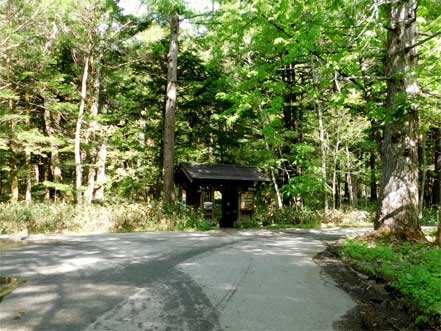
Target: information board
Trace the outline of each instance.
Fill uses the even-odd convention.
[[[254,194],[255,193],[247,191],[249,192],[241,192],[240,197],[240,209],[243,210],[251,210],[251,212],[254,208]]]

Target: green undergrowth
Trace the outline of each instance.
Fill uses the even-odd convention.
[[[180,205],[172,206],[164,206],[159,203],[144,204],[140,203],[123,203],[104,205],[90,205],[79,207],[68,204],[47,204],[39,203],[29,206],[18,204],[0,204],[0,234],[22,232],[27,227],[31,233],[76,232],[121,232],[144,231],[162,231],[185,230],[209,230],[217,227],[214,222],[207,220],[197,211],[190,210]]]
[[[381,279],[387,282],[403,296],[403,299],[415,306],[420,313],[416,321],[420,325],[441,325],[441,250],[426,243],[413,244],[408,242],[404,243],[390,243],[382,241],[373,243],[369,243],[365,241],[351,239],[344,242],[340,247],[340,253],[344,259],[352,264],[358,269],[366,273],[375,279]]]
[[[202,230],[217,229],[221,217],[220,204],[215,206],[215,219],[211,220],[204,219],[200,211],[187,208],[180,204],[164,206],[159,202],[141,203],[114,201],[103,204],[92,204],[79,207],[73,204],[61,203],[34,203],[29,206],[23,203],[10,204],[6,203],[0,204],[0,234],[11,233],[18,233],[28,228],[31,233],[77,232],[116,232],[149,231]],[[333,226],[349,226],[366,225],[370,220],[370,213],[358,210],[328,210],[326,214],[322,212],[305,208],[299,210],[294,207],[286,206],[282,209],[272,206],[259,205],[251,221],[238,223],[237,228],[316,228],[322,225]]]
[[[371,210],[351,209],[329,209],[323,216],[322,224],[330,226],[348,227],[367,226],[372,226],[375,214],[375,212]]]
[[[27,227],[31,233],[78,232],[124,232],[147,231],[206,230],[218,229],[219,210],[216,219],[210,220],[205,219],[200,211],[190,209],[178,204],[166,206],[154,201],[149,204],[145,203],[125,203],[93,204],[80,207],[70,204],[59,203],[54,204],[35,203],[29,206],[21,203],[11,204],[0,204],[0,234],[22,232]],[[322,217],[319,212],[304,210],[299,211],[289,207],[283,209],[261,208],[256,211],[252,221],[239,223],[237,228],[288,228],[292,227],[307,228],[320,227]]]
[[[427,225],[436,226],[441,216],[441,208],[439,207],[434,207],[432,208],[427,208],[423,209],[422,217],[421,222],[422,225]]]
[[[245,224],[243,227],[272,228],[282,228],[299,227],[312,228],[320,226],[322,218],[320,212],[307,209],[303,210],[299,210],[288,206],[281,209],[273,207],[259,206],[256,211],[255,216],[253,221]]]

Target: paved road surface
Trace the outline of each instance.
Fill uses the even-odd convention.
[[[322,240],[334,239],[352,230],[324,229],[320,230],[249,230],[232,230],[212,232],[137,233],[121,234],[33,236],[30,245],[0,252],[0,276],[14,276],[29,280],[27,284],[17,289],[0,303],[0,331],[78,331],[199,330],[331,330],[335,321],[355,305],[347,294],[334,286],[332,282],[312,260],[313,255],[325,248]]]

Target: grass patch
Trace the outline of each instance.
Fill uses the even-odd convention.
[[[410,243],[390,243],[382,241],[373,243],[369,243],[362,240],[355,240],[351,239],[344,242],[339,248],[341,256],[361,271],[365,272],[374,278],[386,281],[402,295],[403,299],[415,306],[420,313],[416,321],[417,325],[441,325],[441,250],[425,243],[414,244]]]

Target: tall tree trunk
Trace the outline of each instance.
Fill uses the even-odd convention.
[[[26,186],[25,199],[26,203],[29,207],[32,201],[32,192],[31,194],[32,188],[32,172],[33,168],[31,162],[31,153],[28,148],[27,148],[25,152],[26,172]]]
[[[438,219],[437,226],[437,232],[436,232],[434,244],[435,244],[441,248],[441,220],[439,214],[439,210],[437,214]]]
[[[344,177],[344,182],[343,203],[345,204],[349,204],[350,202],[349,184],[348,183],[348,174],[346,173]]]
[[[369,158],[370,178],[370,201],[373,202],[377,201],[378,198],[377,193],[377,188],[376,167],[376,159],[375,152],[371,150]]]
[[[81,129],[84,117],[84,113],[86,105],[87,93],[87,86],[89,70],[89,64],[92,52],[93,45],[91,36],[89,34],[88,46],[87,55],[86,53],[83,72],[81,90],[81,101],[76,124],[74,148],[75,153],[75,157],[76,191],[76,201],[79,206],[83,205],[82,204],[82,180],[81,139]]]
[[[432,204],[441,208],[441,128],[435,128],[432,130],[433,134],[434,158],[434,180],[432,192]]]
[[[352,173],[350,155],[349,148],[347,144],[345,146],[346,159],[347,179],[348,188],[348,192],[350,203],[352,208],[357,208],[358,203],[357,194],[357,181],[356,176]]]
[[[167,95],[164,119],[163,146],[163,174],[164,178],[163,195],[163,200],[165,204],[171,203],[175,201],[174,182],[175,142],[175,115],[177,91],[176,92],[177,74],[178,40],[179,26],[179,17],[176,15],[170,19],[170,46],[167,58],[168,62],[167,89],[166,95]]]
[[[351,194],[351,204],[352,208],[356,209],[358,206],[358,200],[359,184],[358,177],[357,175],[352,173],[351,175],[350,173],[351,179],[351,184],[352,188],[350,192]]]
[[[418,214],[419,219],[421,220],[423,216],[424,198],[425,190],[427,175],[427,169],[426,148],[426,140],[424,132],[423,134],[422,132],[420,141],[421,149],[421,158],[422,166],[421,183],[419,199]]]
[[[270,167],[271,178],[272,180],[275,192],[277,203],[278,208],[281,209],[283,208],[283,200],[282,195],[279,188],[279,184],[277,182],[276,176],[273,167]],[[268,119],[263,112],[263,108],[259,107],[260,118],[260,122],[262,125],[262,131],[264,129]],[[263,135],[266,149],[269,153],[273,154],[274,151],[272,149],[269,144],[265,135],[266,134]]]
[[[49,181],[50,177],[50,166],[49,161],[45,160],[45,164],[43,166],[43,182],[45,182]],[[50,194],[50,190],[48,186],[45,186],[44,191],[44,201],[49,202],[51,198]]]
[[[382,171],[381,194],[375,225],[376,229],[382,233],[390,233],[403,240],[417,240],[424,239],[418,220],[418,157],[417,153],[418,113],[417,108],[412,102],[419,91],[417,80],[413,77],[417,63],[417,54],[415,45],[417,40],[416,21],[417,0],[403,0],[389,5],[388,4],[390,25],[387,38],[387,53],[385,67],[385,74],[387,78],[386,121],[384,129],[384,137],[382,149],[383,164]]]
[[[338,160],[339,144],[340,143],[339,138],[339,133],[337,130],[337,139],[334,150],[333,155],[333,168],[332,181],[333,205],[333,209],[337,209],[337,164]]]
[[[44,100],[45,107],[43,116],[44,120],[46,133],[51,141],[50,164],[50,168],[52,176],[53,183],[62,183],[62,171],[60,167],[60,162],[59,158],[58,145],[55,141],[56,139],[56,128],[58,128],[60,120],[60,114],[51,114],[47,104],[46,100]],[[55,188],[54,193],[54,200],[58,199],[57,198],[57,191]]]
[[[340,166],[338,161],[337,159],[336,169],[337,181],[335,193],[335,200],[336,208],[340,208],[341,206],[341,179]]]
[[[25,200],[28,207],[31,204],[32,200],[32,165],[31,146],[26,142],[25,149],[25,157],[26,179],[26,183]],[[31,127],[30,118],[31,120],[31,112],[30,97],[27,92],[25,96],[26,108],[26,126],[29,131]]]
[[[102,70],[104,55],[104,51],[103,42],[102,40],[99,49],[99,54],[97,59],[95,63],[95,70],[94,89],[91,107],[90,112],[90,119],[89,128],[87,136],[87,142],[95,142],[97,137],[97,133],[98,123],[96,119],[99,111],[100,101],[101,88],[102,74]],[[94,193],[96,182],[97,166],[99,150],[96,150],[93,145],[89,153],[88,180],[88,185],[87,189],[85,193],[85,203],[91,203],[94,197]]]
[[[9,142],[9,147],[11,154],[9,165],[10,169],[10,191],[11,189],[10,202],[12,203],[17,202],[19,197],[19,187],[18,170],[16,150],[14,132],[15,128],[15,124],[13,121],[10,125]],[[6,76],[7,84],[12,85],[12,76],[13,72],[11,51],[9,49],[5,52],[6,64]],[[8,31],[12,31],[12,18],[13,12],[12,5],[12,1],[7,1],[7,12],[6,19],[8,28],[9,27]],[[8,98],[8,110],[11,115],[14,113],[14,103],[12,98]],[[11,36],[11,32],[9,32],[8,41]]]
[[[87,179],[88,177],[87,187],[84,193],[84,202],[88,204],[92,203],[93,197],[94,197],[95,179],[96,174],[95,163],[96,159],[95,157],[95,153],[88,153],[89,161],[90,162],[88,166],[88,172]]]
[[[105,185],[106,179],[106,172],[105,172],[107,153],[107,147],[106,143],[102,142],[98,155],[97,166],[98,164],[97,174],[97,178],[96,182],[97,188],[94,196],[95,200],[101,201],[104,200]]]
[[[279,209],[282,209],[283,207],[283,203],[282,198],[277,181],[275,176],[274,171],[272,168],[270,171],[271,172],[271,176],[273,183],[276,195],[277,203]]]
[[[325,213],[328,209],[328,205],[327,182],[327,176],[326,161],[327,151],[325,137],[325,131],[323,121],[323,115],[318,98],[319,98],[318,87],[318,80],[316,74],[314,62],[312,62],[312,70],[314,89],[315,93],[314,100],[314,108],[317,116],[319,129],[319,138],[321,154],[321,172],[323,189],[323,201]]]
[[[10,168],[10,186],[11,190],[10,201],[12,203],[17,202],[19,197],[19,189],[18,172],[18,168],[16,155],[11,143],[11,156],[9,164]]]

